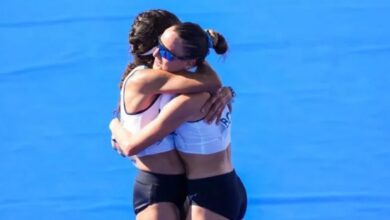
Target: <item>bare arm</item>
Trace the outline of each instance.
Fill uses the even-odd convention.
[[[198,68],[196,73],[183,72],[181,73],[171,73],[166,71],[160,70],[148,69],[140,70],[140,74],[135,75],[135,78],[133,78],[139,86],[139,91],[144,94],[176,93],[192,93],[208,91],[213,92],[218,90],[222,85],[220,80],[218,76],[211,66],[205,62]]]
[[[126,155],[131,156],[136,154],[152,144],[160,140],[172,132],[184,122],[190,120],[195,115],[200,115],[200,108],[205,102],[210,95],[202,93],[201,94],[185,95],[181,95],[175,98],[166,105],[155,119],[146,125],[137,135],[133,135],[122,127],[118,119],[114,119],[110,124],[110,129],[118,144],[122,152]]]

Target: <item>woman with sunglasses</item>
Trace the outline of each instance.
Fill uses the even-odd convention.
[[[136,133],[159,114],[161,102],[161,93],[182,93],[206,91],[215,91],[220,85],[219,78],[211,68],[206,64],[201,65],[196,74],[188,74],[185,67],[174,70],[175,74],[162,70],[152,70],[153,58],[152,52],[158,43],[157,39],[165,29],[180,22],[176,16],[169,12],[162,10],[151,10],[140,14],[136,17],[131,29],[129,40],[134,61],[127,68],[124,73],[120,84],[121,92],[121,99],[119,105],[119,115],[122,125],[131,132]],[[186,184],[183,166],[174,147],[172,137],[167,136],[154,143],[150,143],[148,147],[138,152],[132,159],[139,171],[137,175],[133,193],[133,206],[137,219],[179,219],[179,210],[184,202],[186,194]],[[164,53],[161,49],[162,55],[172,60],[168,52]]]
[[[164,106],[156,118],[145,126],[141,131],[134,135],[123,128],[117,119],[113,119],[110,124],[110,128],[118,143],[117,147],[128,156],[134,154],[160,139],[173,132],[176,148],[185,166],[188,190],[188,197],[191,207],[186,219],[207,220],[224,220],[228,219],[235,220],[242,219],[245,213],[247,200],[245,189],[232,164],[230,149],[231,110],[226,106],[218,124],[208,124],[203,119],[206,114],[199,111],[209,97],[209,93],[198,93],[196,94],[184,94],[176,96],[163,95],[162,101]],[[203,31],[198,25],[191,23],[181,23],[167,29],[159,39],[159,47],[154,53],[155,58],[153,68],[174,72],[183,68],[190,68],[201,64],[209,52],[209,45],[219,54],[224,54],[227,50],[227,44],[223,36],[214,31]]]

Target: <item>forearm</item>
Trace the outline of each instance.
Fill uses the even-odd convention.
[[[144,84],[146,88],[150,89],[151,92],[158,93],[187,93],[210,92],[214,92],[220,88],[222,83],[217,74],[209,65],[205,63],[200,66],[195,73],[183,72],[173,74],[168,72],[162,71],[158,74],[152,76],[158,78],[157,80],[151,80],[147,83]]]
[[[125,129],[123,127],[118,120],[117,122],[115,118],[110,124],[110,128],[112,135],[120,149],[120,151],[126,155],[128,155],[128,148],[129,144],[131,141],[131,133]]]
[[[128,156],[131,156],[138,153],[147,147],[163,139],[172,132],[184,122],[189,120],[194,111],[201,111],[195,108],[199,108],[208,98],[201,94],[196,94],[190,96],[182,95],[169,102],[162,110],[157,117],[143,127],[140,131],[133,135],[128,131],[123,128],[118,119],[113,119],[110,125],[110,129],[120,148],[123,153]]]
[[[164,106],[158,116],[150,122],[143,127],[137,134],[132,136],[130,141],[127,142],[127,145],[124,150],[125,154],[129,156],[135,154],[148,147],[162,140],[169,135],[178,127],[184,122],[189,120],[194,111],[200,111],[199,107],[208,99],[202,94],[195,94],[193,95],[181,95],[177,97]]]
[[[213,68],[205,61],[203,64],[198,67],[195,75],[200,77],[200,81],[205,84],[206,91],[214,92],[218,90],[221,86],[222,88],[222,82],[220,78]]]
[[[132,156],[140,152],[149,146],[164,138],[166,136],[174,130],[169,125],[161,126],[160,122],[156,119],[145,126],[140,132],[135,135],[125,129],[116,118],[110,124],[110,129],[114,138],[119,146],[120,150],[124,155],[128,156]],[[170,123],[171,125],[176,123]]]

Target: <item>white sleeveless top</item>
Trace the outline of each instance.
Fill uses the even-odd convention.
[[[149,107],[141,111],[134,113],[127,113],[125,106],[125,92],[126,84],[128,80],[135,72],[139,70],[146,69],[146,66],[138,66],[132,70],[128,76],[124,79],[124,83],[121,91],[120,98],[120,120],[123,127],[132,133],[132,135],[137,135],[143,127],[154,119],[159,114],[160,110],[163,106],[161,106],[161,95],[158,96]],[[171,135],[165,137],[161,140],[149,146],[142,151],[137,154],[138,158],[139,157],[156,154],[169,151],[174,149],[174,144],[173,139]]]
[[[217,125],[214,123],[210,124],[206,123],[203,119],[196,121],[190,122],[186,122],[181,125],[177,128],[173,134],[175,145],[176,150],[184,153],[201,154],[210,154],[225,150],[230,143],[231,139],[231,114],[228,108],[229,107],[225,107],[221,117],[219,125]],[[161,94],[161,103],[164,105],[172,99],[176,95]]]

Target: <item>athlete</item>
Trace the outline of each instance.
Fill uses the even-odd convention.
[[[218,124],[208,124],[203,120],[206,114],[200,110],[210,97],[210,93],[198,93],[196,94],[182,94],[177,96],[171,95],[162,95],[161,102],[162,109],[155,119],[151,121],[135,134],[124,129],[118,119],[113,119],[110,124],[111,131],[118,143],[117,147],[126,155],[133,155],[154,143],[163,143],[166,137],[173,132],[175,146],[184,164],[188,190],[187,194],[191,205],[187,219],[211,220],[234,219],[242,219],[245,213],[247,200],[245,188],[236,173],[231,160],[231,112],[228,107],[225,107]],[[180,57],[190,60],[191,68],[203,62],[209,51],[209,45],[219,54],[224,54],[227,50],[227,43],[222,35],[212,30],[204,31],[197,25],[189,22],[175,25],[167,29],[159,39],[159,46],[154,52],[155,58],[153,68],[171,71],[187,67],[188,63],[175,62]],[[171,60],[170,57],[177,57]]]
[[[178,57],[173,62],[181,65],[182,67],[170,70],[175,74],[157,68],[151,69],[153,62],[152,52],[158,44],[158,38],[166,28],[180,23],[179,19],[171,13],[163,10],[151,10],[140,14],[136,17],[129,35],[129,41],[134,62],[129,65],[125,71],[120,84],[121,96],[119,107],[119,114],[120,122],[126,130],[136,133],[156,117],[161,109],[161,93],[183,93],[207,91],[214,92],[221,86],[220,80],[210,66],[204,63],[200,63],[195,74],[187,73],[193,63],[183,57]],[[134,185],[133,196],[133,206],[137,219],[179,219],[180,210],[186,196],[186,180],[183,165],[174,147],[172,136],[166,136],[157,142],[149,144],[149,146],[132,157],[134,164],[139,171]],[[169,53],[160,50],[161,55],[168,58]]]

